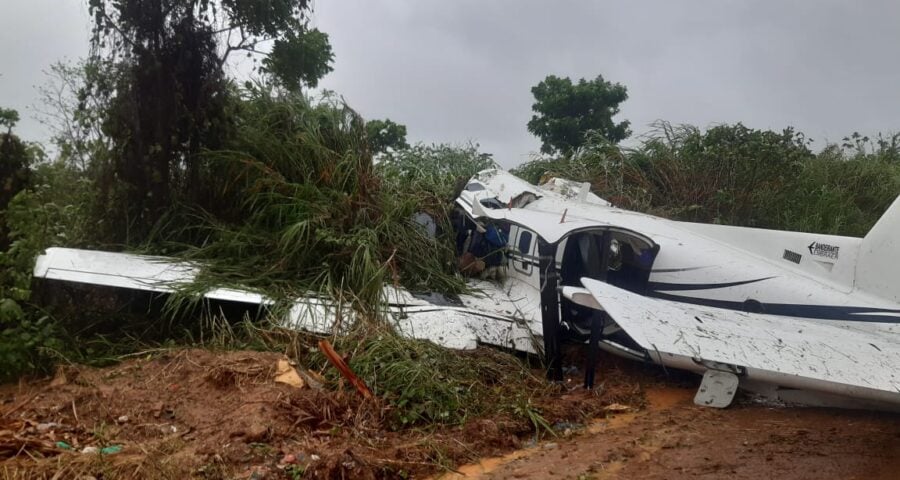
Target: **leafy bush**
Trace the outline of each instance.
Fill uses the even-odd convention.
[[[661,122],[655,131],[645,139],[640,147],[630,152],[624,181],[639,191],[646,192],[650,208],[661,211],[668,216],[682,220],[765,227],[773,226],[763,213],[769,210],[767,203],[771,198],[771,193],[783,190],[799,174],[801,162],[814,157],[806,146],[805,137],[789,128],[780,133],[750,129],[740,124],[715,126],[704,132],[692,127],[675,127]]]
[[[7,251],[0,252],[0,370],[2,379],[10,379],[23,372],[45,369],[50,366],[54,351],[62,350],[62,330],[52,318],[30,302],[32,273],[36,256],[47,247],[58,245],[77,245],[89,231],[88,217],[90,184],[76,172],[59,163],[38,165],[33,172],[31,189],[19,192],[8,205],[6,219],[9,227],[11,244]]]
[[[570,154],[559,157],[538,157],[513,171],[532,183],[538,183],[545,177],[558,176],[591,183],[594,191],[618,206],[680,220],[835,234],[864,236],[900,192],[900,135],[886,137],[879,135],[873,140],[855,133],[839,145],[830,145],[817,154],[811,153],[805,136],[789,128],[780,132],[753,130],[740,124],[715,126],[704,132],[692,126],[675,126],[662,122],[634,148],[619,148],[597,137]]]
[[[620,205],[627,202],[629,208],[636,208],[630,196],[623,196],[622,173],[626,159],[626,152],[603,137],[604,136],[590,134],[588,143],[574,150],[569,154],[559,157],[537,156],[510,171],[512,173],[534,184],[539,184],[548,178],[558,177],[581,182],[590,182],[595,192],[601,192]]]
[[[208,267],[204,282],[262,289],[276,298],[292,299],[313,292],[343,299],[364,313],[375,314],[385,281],[416,289],[435,289],[451,293],[463,290],[463,281],[453,271],[453,251],[449,243],[428,236],[412,219],[420,207],[417,195],[402,195],[384,186],[372,163],[364,122],[353,110],[329,96],[318,103],[296,93],[276,93],[260,88],[250,89],[237,110],[235,135],[228,140],[227,148],[206,154],[218,175],[209,179],[217,193],[218,212],[210,212],[188,209],[159,229],[159,238],[191,238],[192,245],[169,244],[168,249],[179,249],[187,258],[204,260]]]
[[[497,167],[491,155],[479,152],[477,144],[470,143],[460,146],[441,144],[428,146],[420,144],[383,157],[376,166],[377,172],[384,180],[386,188],[398,192],[426,192],[431,194],[437,199],[445,203],[451,203],[468,180],[480,171]]]
[[[5,211],[9,203],[17,193],[27,187],[31,176],[30,165],[33,160],[33,154],[28,143],[22,141],[15,135],[11,133],[11,123],[8,131],[0,134],[0,250],[6,249],[9,245],[9,238]],[[17,120],[17,113],[13,111],[5,111],[0,108],[0,114],[14,115]]]
[[[900,163],[887,157],[874,154],[856,154],[848,157],[847,151],[833,145],[825,149],[815,157],[804,161],[800,166],[800,172],[787,188],[772,193],[772,201],[767,204],[768,224],[779,229],[857,236],[864,236],[900,193]]]

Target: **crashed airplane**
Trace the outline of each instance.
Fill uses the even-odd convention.
[[[702,406],[727,407],[740,387],[773,400],[811,405],[900,410],[900,200],[895,202],[864,238],[858,238],[673,221],[617,208],[590,192],[588,185],[554,178],[537,188],[501,170],[487,170],[473,177],[457,199],[457,245],[463,270],[481,278],[471,280],[474,293],[456,298],[417,295],[389,286],[384,289],[385,303],[398,331],[407,336],[429,340],[449,348],[470,349],[481,343],[546,355],[552,378],[561,378],[560,341],[565,337],[630,358],[704,375],[694,401]],[[164,258],[51,247],[36,260],[35,277],[40,279],[166,293],[192,281],[201,267]],[[337,306],[327,299],[301,298],[283,320],[284,326],[322,333],[334,331]],[[262,295],[234,289],[216,289],[204,293],[208,299],[257,305],[272,303]]]

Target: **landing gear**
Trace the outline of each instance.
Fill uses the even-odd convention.
[[[588,349],[585,370],[584,389],[592,389],[595,381],[595,371],[597,359],[599,351],[599,343],[601,339],[604,322],[605,312],[596,311],[591,317],[590,328],[590,337],[588,345]]]
[[[694,398],[694,404],[701,406],[707,406],[717,408],[726,408],[731,404],[736,394],[738,388],[739,380],[738,376],[733,373],[719,370],[708,369],[705,372],[700,386]]]

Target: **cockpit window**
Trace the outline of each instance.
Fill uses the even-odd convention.
[[[479,200],[482,206],[492,209],[502,209],[507,207],[494,198],[486,198]]]
[[[466,185],[466,190],[469,191],[481,191],[485,190],[485,187],[479,183],[475,182],[470,182],[470,183]]]
[[[531,232],[527,231],[522,231],[519,237],[518,245],[518,249],[520,253],[527,256],[530,252],[532,237]]]

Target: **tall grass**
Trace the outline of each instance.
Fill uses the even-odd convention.
[[[365,316],[375,316],[385,282],[417,290],[434,289],[454,294],[464,289],[464,282],[453,270],[453,252],[449,242],[430,237],[412,219],[429,192],[407,186],[402,193],[399,187],[385,188],[381,177],[375,171],[362,118],[345,104],[329,96],[317,103],[301,95],[256,89],[249,91],[238,110],[237,129],[226,150],[208,152],[206,158],[220,175],[213,179],[219,208],[214,212],[187,209],[159,228],[160,235],[190,239],[190,244],[169,244],[186,258],[201,260],[206,267],[199,284],[236,286],[264,291],[276,299],[291,300],[301,295],[317,294],[344,300]]]
[[[560,158],[540,157],[518,168],[516,172],[533,183],[546,176],[559,176],[592,183],[594,191],[619,206],[679,220],[834,234],[863,236],[900,192],[900,136],[878,137],[873,141],[855,134],[840,145],[829,145],[817,154],[813,153],[805,136],[789,128],[779,132],[754,130],[740,124],[716,126],[704,131],[692,126],[680,126],[659,122],[634,148],[620,148],[598,141]]]

